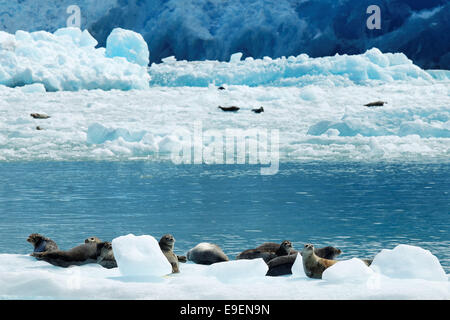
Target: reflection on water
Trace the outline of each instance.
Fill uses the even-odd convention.
[[[371,257],[384,248],[391,248],[400,243],[416,245],[428,249],[439,258],[447,273],[450,272],[449,226],[450,208],[450,164],[357,164],[351,163],[281,164],[279,174],[272,176],[259,176],[259,167],[238,165],[232,166],[180,165],[134,161],[136,162],[54,162],[0,163],[0,253],[28,253],[32,247],[25,241],[29,233],[38,232],[55,239],[61,248],[71,248],[93,234],[106,240],[128,233],[153,235],[158,237],[165,233],[172,233],[176,239],[175,251],[182,253],[199,242],[204,241],[218,243],[231,258],[241,251],[267,241],[280,242],[287,238],[299,249],[308,241],[318,246],[333,245],[344,250],[340,258]]]

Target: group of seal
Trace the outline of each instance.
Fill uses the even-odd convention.
[[[237,112],[241,108],[236,106],[232,106],[226,107],[218,106],[218,108],[225,112]],[[255,113],[259,113],[264,112],[264,108],[262,106],[259,108],[255,109],[251,109],[251,111]]]
[[[285,240],[280,243],[266,242],[253,249],[248,249],[238,254],[235,259],[256,259],[261,258],[268,266],[267,276],[278,276],[292,274],[292,267],[299,253],[302,257],[305,274],[312,278],[321,279],[324,271],[337,262],[336,257],[342,253],[340,249],[330,246],[316,248],[311,244],[306,244],[301,252],[294,250],[292,242]],[[32,256],[56,266],[67,267],[74,265],[82,265],[90,263],[96,263],[108,269],[118,267],[115,259],[111,242],[103,241],[96,237],[90,237],[84,240],[84,243],[66,251],[60,250],[55,241],[34,232],[27,239],[34,247]],[[198,244],[187,252],[186,256],[179,256],[174,253],[175,238],[170,234],[164,234],[159,241],[159,246],[162,252],[172,267],[172,273],[180,273],[179,262],[191,261],[197,264],[210,265],[216,263],[229,261],[228,257],[218,245],[211,243],[203,242]],[[364,263],[369,266],[373,260],[363,259]]]
[[[97,263],[106,268],[113,268],[117,267],[113,252],[111,243],[102,241],[96,237],[92,237],[85,240],[85,243],[77,246],[69,250],[60,250],[54,241],[39,234],[30,234],[27,240],[29,242],[33,245],[34,249],[33,253],[31,255],[37,259],[45,261],[53,265],[63,267],[68,267],[74,265],[82,265],[90,263]]]

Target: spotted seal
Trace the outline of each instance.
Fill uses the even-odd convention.
[[[226,112],[235,112],[239,110],[240,110],[240,108],[236,106],[225,107],[219,106],[218,108]]]
[[[210,243],[203,242],[198,244],[187,252],[186,256],[188,261],[191,261],[197,264],[209,265],[220,262],[229,261],[229,259],[227,256],[218,245]]]
[[[292,274],[292,267],[297,257],[297,252],[289,255],[277,257],[271,260],[267,263],[269,268],[265,276],[278,276]],[[318,257],[326,259],[333,259],[343,252],[339,249],[331,246],[327,246],[322,248],[315,248],[314,252]]]
[[[75,247],[67,251],[60,250],[44,252],[37,252],[30,254],[39,260],[45,261],[53,265],[63,267],[68,267],[74,265],[82,265],[90,263],[97,263],[97,259],[101,254],[102,248],[105,246],[106,242],[99,243],[86,243]]]
[[[29,242],[33,245],[34,249],[34,252],[41,252],[54,251],[59,249],[56,243],[52,240],[37,233],[32,233],[34,234],[30,234],[26,241]]]
[[[295,252],[293,249],[292,242],[285,240],[280,244],[266,243],[254,249],[249,249],[242,252],[236,256],[236,260],[243,259],[251,259],[262,258],[266,263],[273,259],[277,257],[282,256],[288,255]]]
[[[305,244],[305,245],[302,251],[303,268],[305,273],[308,277],[317,279],[321,279],[324,271],[329,267],[338,262],[335,260],[326,259],[318,257],[314,252],[314,246],[311,244]]]
[[[170,234],[166,234],[161,237],[161,238],[159,242],[159,245],[163,253],[169,262],[172,266],[172,273],[179,273],[179,262],[177,257],[174,253],[173,251],[175,240],[175,238]]]
[[[112,247],[112,243],[110,242],[104,242],[102,247],[100,251],[100,255],[97,257],[97,261],[96,262],[104,267],[109,269],[117,267],[117,263],[115,259]]]
[[[364,105],[364,106],[369,107],[376,107],[385,106],[383,105],[388,103],[389,102],[379,101],[374,101],[376,102],[371,102]]]

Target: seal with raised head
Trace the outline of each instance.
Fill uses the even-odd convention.
[[[280,244],[276,244],[275,246],[271,243],[266,243],[254,249],[249,249],[244,251],[237,255],[236,259],[253,259],[262,258],[266,263],[273,259],[277,257],[288,255],[292,253],[297,252],[293,248],[292,244],[289,240],[285,240]]]
[[[203,242],[198,244],[193,248],[188,251],[186,255],[188,261],[191,261],[197,264],[210,265],[215,263],[229,261],[227,256],[218,245],[210,243]]]
[[[173,251],[175,240],[175,238],[170,234],[166,234],[161,237],[161,238],[159,242],[159,245],[163,253],[171,265],[172,267],[172,273],[179,273],[179,262],[177,257],[174,253]]]
[[[90,263],[97,263],[97,259],[101,254],[102,248],[105,246],[106,242],[102,242],[100,243],[88,243],[82,244],[71,249],[67,251],[60,250],[44,252],[37,252],[30,254],[40,260],[45,261],[53,265],[63,267],[68,267],[74,265],[82,265]]]
[[[37,233],[32,233],[34,234],[30,234],[26,241],[29,242],[33,245],[34,249],[34,252],[41,252],[54,251],[59,249],[56,243],[52,240]]]
[[[292,267],[297,257],[297,252],[289,255],[277,257],[269,261],[268,264],[269,269],[268,270],[266,276],[278,276],[292,274]],[[314,252],[318,257],[326,259],[333,259],[342,253],[340,249],[330,246],[320,248],[315,248]]]
[[[104,242],[104,243],[101,249],[100,254],[97,258],[97,263],[108,269],[115,268],[117,267],[117,263],[115,259],[112,247],[112,243],[110,242]],[[97,239],[99,238],[93,237]]]
[[[326,259],[318,257],[314,252],[314,246],[311,244],[305,244],[304,248],[302,251],[302,256],[304,272],[308,277],[317,279],[321,279],[324,271],[329,267],[338,262],[335,260]]]
[[[255,113],[259,113],[264,112],[264,108],[261,106],[260,108],[256,109],[252,109],[251,111]]]
[[[84,240],[84,243],[99,243],[103,242],[97,237],[93,236],[91,237],[90,237]]]

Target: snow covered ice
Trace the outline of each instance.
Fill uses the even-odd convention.
[[[117,29],[113,30],[105,48],[96,48],[97,42],[86,30],[82,31],[77,28],[61,28],[52,33],[43,31],[27,32],[19,30],[13,35],[0,30],[0,84],[12,87],[41,83],[47,91],[94,89],[108,90],[113,89],[148,89],[150,79],[146,68],[148,63],[149,55],[147,44],[140,35],[128,30]]]
[[[114,251],[120,268],[106,269],[97,264],[60,268],[26,255],[0,254],[0,299],[27,299],[31,298],[52,299],[184,299],[242,299],[433,299],[450,299],[449,283],[447,278],[428,280],[426,275],[429,267],[435,271],[439,263],[422,254],[412,268],[415,274],[414,278],[403,279],[385,272],[381,269],[370,269],[356,259],[340,262],[327,270],[322,280],[310,279],[295,273],[289,276],[275,277],[266,277],[262,274],[267,267],[259,260],[221,262],[210,266],[197,265],[189,262],[180,264],[181,273],[164,276],[139,276],[143,265],[151,267],[162,262],[161,256],[157,257],[158,251],[156,240],[150,236],[134,237],[127,236],[116,238],[113,242]],[[415,247],[399,247],[403,257],[411,256],[423,249]],[[128,277],[123,276],[123,264],[124,260],[130,273]],[[382,257],[383,251],[374,258]],[[149,264],[143,260],[154,261]],[[161,269],[160,275],[166,271]],[[122,255],[117,257],[119,250]]]

